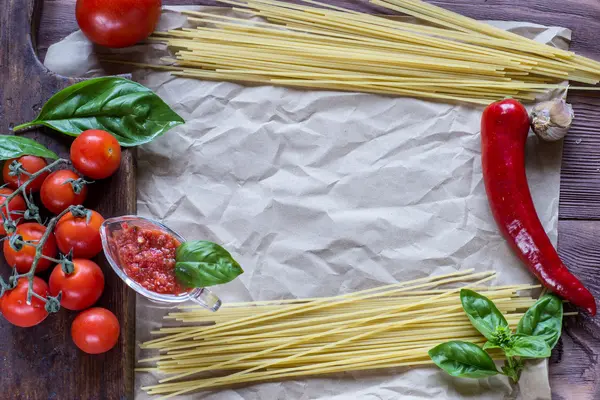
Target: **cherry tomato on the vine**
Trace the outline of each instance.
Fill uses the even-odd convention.
[[[102,270],[97,264],[90,260],[82,259],[73,259],[73,266],[74,270],[69,274],[65,274],[62,264],[56,265],[50,276],[49,281],[50,292],[52,296],[57,296],[59,292],[62,292],[61,304],[64,308],[75,311],[83,310],[90,307],[97,302],[102,294],[104,287],[104,276]]]
[[[16,268],[18,273],[26,273],[31,269],[35,254],[35,246],[42,237],[46,230],[46,227],[36,222],[28,222],[17,226],[16,232],[12,235],[20,235],[24,241],[32,242],[33,246],[24,244],[20,251],[16,251],[11,247],[8,239],[4,240],[3,249],[5,258],[9,266]],[[57,255],[56,239],[50,234],[43,248],[42,254],[48,257],[55,258]],[[36,274],[44,271],[52,265],[52,261],[42,258],[38,262],[36,269]]]
[[[70,149],[70,157],[73,164],[77,170],[86,176],[95,179],[103,179],[112,175],[119,167],[121,159],[121,148],[116,138],[109,133],[101,130],[87,130],[79,135],[73,142]]]
[[[27,206],[24,199],[21,195],[17,195],[10,201],[8,205],[10,212],[11,219],[16,222],[23,218],[23,214],[15,213],[15,211],[25,211],[27,208]],[[0,207],[1,211],[0,216],[1,216],[0,227],[0,235],[5,235],[6,233],[3,223],[4,222],[3,217],[7,215],[5,202],[6,200],[6,196],[13,194],[15,192],[11,189],[7,188],[0,188]]]
[[[76,7],[76,19],[83,33],[94,43],[108,47],[119,48],[133,45],[147,38],[154,30],[161,14],[161,0],[78,0]]]
[[[68,170],[59,170],[50,174],[43,183],[41,188],[40,195],[41,200],[46,209],[55,214],[58,214],[72,205],[81,205],[85,201],[88,190],[85,183],[81,182],[80,178],[75,172]]]
[[[70,212],[64,215],[58,222],[55,229],[55,236],[58,247],[63,254],[67,254],[73,249],[73,258],[92,258],[98,254],[102,249],[102,244],[100,234],[100,227],[104,221],[103,217],[95,211],[90,210],[91,216],[88,223],[87,217],[76,217]]]
[[[30,174],[33,174],[48,166],[47,162],[43,158],[35,156],[26,155],[16,159],[22,166],[22,168]],[[5,183],[11,188],[16,189],[30,178],[28,175],[22,173],[19,177],[10,175],[10,166],[15,159],[6,160],[3,169],[3,178]],[[28,185],[28,192],[35,192],[39,191],[44,181],[49,174],[49,172],[44,172]]]
[[[21,327],[31,327],[37,325],[47,317],[48,313],[45,309],[45,302],[33,296],[30,305],[26,303],[29,282],[27,278],[20,278],[15,288],[5,293],[0,304],[0,310],[3,316],[12,324]],[[48,293],[48,285],[40,278],[34,276],[33,288],[34,292],[42,297],[46,297]]]
[[[91,308],[80,313],[74,320],[71,329],[71,335],[74,342],[79,349],[88,354],[99,354],[107,352],[117,344],[120,332],[120,325],[118,320],[112,312],[103,308]]]

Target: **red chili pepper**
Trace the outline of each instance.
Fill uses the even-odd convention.
[[[488,198],[493,215],[503,235],[516,253],[529,269],[547,288],[574,304],[585,309],[592,315],[596,315],[596,303],[594,297],[575,276],[571,274],[561,260],[543,228],[535,209],[530,192],[525,171],[525,146],[529,130],[529,118],[526,110],[517,100],[507,99],[490,105],[484,110],[481,126],[483,175]]]

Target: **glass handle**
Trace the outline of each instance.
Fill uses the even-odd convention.
[[[194,293],[190,298],[192,301],[214,312],[218,310],[222,303],[220,299],[214,294],[210,290],[203,288],[198,291]]]

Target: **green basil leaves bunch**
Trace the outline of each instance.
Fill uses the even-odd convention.
[[[229,252],[222,247],[214,243],[206,241],[190,241],[184,243],[179,246],[176,252],[176,259],[175,274],[179,283],[189,288],[206,287],[229,282],[233,280],[243,272],[242,268],[233,258]]]
[[[526,312],[520,321],[515,332],[511,330],[504,316],[490,299],[471,290],[463,289],[460,293],[462,306],[472,324],[487,340],[482,348],[472,343],[457,341],[452,341],[441,344],[431,349],[429,355],[435,364],[452,376],[472,378],[482,378],[499,374],[505,375],[517,382],[524,366],[523,359],[547,358],[560,338],[562,328],[563,306],[561,299],[554,295],[549,294],[542,297]],[[506,357],[506,361],[500,372],[495,364],[486,349],[499,349],[503,351]]]

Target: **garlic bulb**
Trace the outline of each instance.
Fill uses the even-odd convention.
[[[567,103],[562,99],[554,99],[554,100],[542,102],[536,105],[533,109],[530,116],[531,126],[536,135],[542,139],[548,141],[556,141],[562,139],[567,133],[571,125],[574,118],[574,113],[571,105]]]

